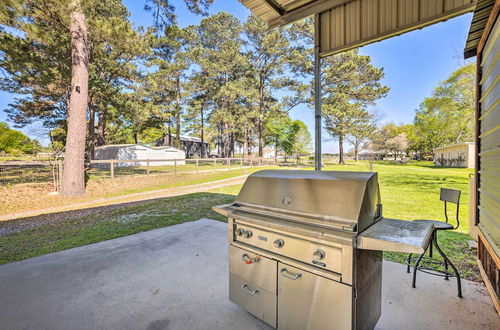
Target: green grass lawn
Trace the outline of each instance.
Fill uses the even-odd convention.
[[[0,237],[0,263],[6,263],[61,250],[176,224],[205,217],[225,221],[225,218],[213,212],[211,206],[232,202],[242,185],[238,185],[213,190],[208,193],[200,193],[164,199],[127,207],[112,211],[104,211],[97,214],[56,223]],[[475,260],[475,252],[468,249],[467,240],[471,239],[467,232],[468,206],[468,175],[473,171],[468,169],[442,168],[434,168],[430,162],[409,163],[402,165],[395,165],[388,162],[376,163],[374,171],[378,172],[385,217],[409,220],[422,218],[435,219],[443,219],[443,206],[439,199],[439,188],[444,187],[462,190],[461,207],[461,227],[456,231],[439,233],[441,246],[466,278],[473,280],[480,280]],[[329,165],[324,170],[368,171],[368,166],[363,163],[356,164],[351,163],[346,165]],[[385,259],[402,262],[405,256],[394,253],[385,253]]]

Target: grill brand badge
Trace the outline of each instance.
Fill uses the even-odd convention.
[[[292,198],[289,196],[285,196],[283,199],[283,203],[284,205],[288,205],[292,203]]]

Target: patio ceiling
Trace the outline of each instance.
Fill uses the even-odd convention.
[[[476,4],[476,0],[312,0],[241,0],[241,2],[255,14],[267,22],[270,27],[282,26],[312,15],[319,15],[319,36],[320,56],[324,57],[329,55],[401,34],[452,18],[473,10]]]
[[[496,0],[478,0],[474,12],[466,43],[464,51],[464,57],[468,58],[476,56],[478,46],[482,36],[483,32],[486,27],[489,17],[495,5]]]

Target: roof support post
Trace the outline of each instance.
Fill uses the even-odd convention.
[[[321,69],[320,46],[320,29],[319,16],[317,13],[314,17],[314,96],[315,118],[315,171],[321,171],[322,158],[321,141],[321,123],[322,119],[321,100]]]

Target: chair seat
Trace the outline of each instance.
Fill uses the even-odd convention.
[[[420,222],[431,223],[434,227],[435,230],[449,230],[454,228],[453,225],[450,224],[442,221],[436,220],[414,220],[412,221]]]

